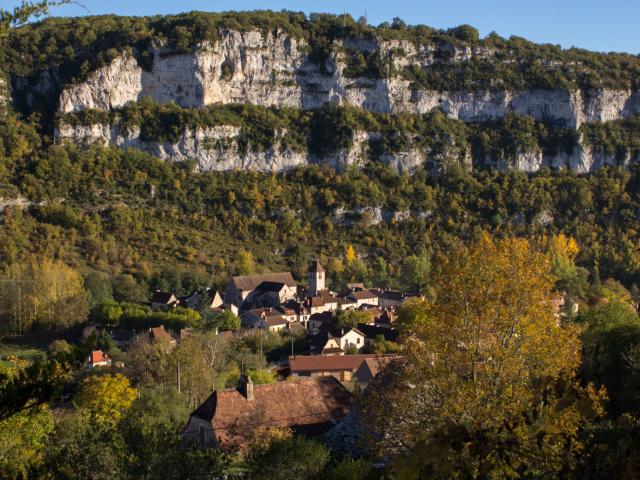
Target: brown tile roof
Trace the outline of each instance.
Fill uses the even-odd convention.
[[[246,448],[254,431],[259,428],[267,426],[292,428],[295,432],[310,435],[323,434],[331,428],[333,420],[340,420],[348,413],[352,402],[352,396],[334,377],[318,377],[306,379],[299,379],[271,384],[254,386],[254,401],[249,401],[236,389],[223,390],[214,392],[192,415],[211,423],[217,438],[222,446]]]
[[[323,291],[318,292],[318,296],[326,303],[337,303],[338,300],[336,296],[330,292],[326,290],[321,290]]]
[[[318,297],[314,297],[310,299],[310,306],[313,307],[319,307],[324,305],[324,301],[322,298]]]
[[[165,329],[163,325],[158,327],[153,327],[149,329],[149,334],[151,341],[156,342],[171,343],[176,341]]]
[[[384,356],[380,356],[373,358],[369,358],[365,359],[358,369],[358,371],[366,368],[371,372],[371,377],[375,377],[382,368],[383,368],[394,359],[400,358],[399,356],[391,355],[386,355]],[[355,375],[358,375],[357,371]]]
[[[350,297],[360,300],[367,299],[378,298],[380,294],[369,289],[370,290],[357,291],[351,292]]]
[[[242,276],[237,276],[233,277],[232,282],[237,289],[242,291],[255,290],[262,282],[274,282],[283,283],[291,287],[296,287],[296,283],[290,272],[276,272],[274,273],[270,273],[258,275]]]
[[[348,298],[338,298],[337,300],[339,305],[354,305],[357,303],[356,300],[355,300]]]
[[[401,302],[405,297],[403,293],[398,291],[391,290],[387,290],[382,293],[381,298],[393,301]]]
[[[333,347],[331,348],[326,348],[322,350],[322,354],[325,355],[340,355],[344,354],[344,351],[339,347]]]
[[[301,333],[306,332],[305,326],[298,322],[288,322],[287,327],[290,332],[297,333]]]
[[[268,326],[275,326],[284,325],[288,324],[288,321],[283,317],[279,315],[271,315],[273,316],[269,316],[265,317],[265,321]]]
[[[366,358],[386,357],[388,355],[364,354],[357,355],[347,355],[333,356],[335,355],[289,356],[289,362],[292,373],[327,371],[342,371],[347,370],[354,371],[358,369]]]

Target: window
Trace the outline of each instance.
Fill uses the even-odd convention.
[[[318,273],[318,279],[321,280],[322,280],[322,273]]]
[[[359,345],[361,340],[362,339],[358,338],[356,343]]]

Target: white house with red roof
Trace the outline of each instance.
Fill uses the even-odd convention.
[[[87,364],[90,370],[97,367],[110,366],[112,365],[112,359],[105,353],[101,350],[94,350],[89,355]]]

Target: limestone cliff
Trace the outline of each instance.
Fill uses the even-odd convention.
[[[196,108],[218,103],[251,103],[257,105],[314,109],[326,103],[346,104],[372,111],[398,113],[424,113],[438,107],[452,117],[466,121],[486,121],[500,119],[509,111],[573,128],[587,122],[615,120],[640,113],[640,95],[637,91],[601,89],[589,92],[539,89],[512,91],[499,88],[481,91],[435,91],[418,88],[397,72],[408,66],[427,69],[435,62],[433,47],[425,46],[418,47],[409,41],[358,41],[346,39],[337,42],[323,67],[309,60],[306,42],[279,32],[265,33],[256,30],[247,32],[229,31],[223,32],[219,41],[213,44],[205,42],[190,54],[170,54],[159,47],[153,50],[153,63],[150,71],[143,69],[132,55],[126,53],[91,74],[83,82],[66,86],[60,96],[59,109],[65,113],[89,108],[112,109],[148,96],[159,102],[174,102],[182,106]],[[348,67],[345,51],[374,52],[389,61],[389,75],[385,78],[353,77],[346,74]],[[453,47],[449,62],[454,63],[489,57],[494,53],[487,49],[474,49],[467,47]]]
[[[10,102],[10,95],[7,82],[3,77],[0,71],[0,108],[4,108],[8,106]]]
[[[185,129],[178,143],[147,141],[140,139],[140,128],[135,127],[124,131],[120,127],[99,124],[78,126],[62,124],[56,130],[55,135],[58,142],[70,141],[78,143],[111,145],[126,149],[133,148],[141,150],[163,159],[175,161],[195,160],[198,171],[225,171],[245,169],[268,172],[277,172],[289,170],[298,166],[311,163],[320,163],[342,168],[351,165],[363,165],[369,160],[368,151],[369,141],[376,138],[379,134],[359,131],[354,133],[351,148],[326,155],[319,156],[284,148],[276,141],[271,148],[264,150],[244,150],[239,146],[238,137],[240,133],[239,128],[230,125],[204,128]],[[426,152],[411,150],[394,155],[384,155],[380,160],[388,164],[397,171],[410,171],[427,161]]]
[[[541,151],[518,151],[513,158],[487,156],[481,160],[471,158],[470,152],[453,144],[449,145],[443,150],[433,151],[415,146],[392,154],[386,152],[375,159],[371,151],[372,146],[381,135],[377,132],[355,131],[352,136],[351,148],[320,156],[280,146],[277,137],[269,149],[244,149],[239,147],[240,128],[229,125],[210,127],[185,128],[177,143],[141,140],[139,127],[123,129],[116,125],[112,126],[100,124],[75,126],[63,123],[58,126],[55,135],[58,142],[70,141],[79,143],[111,145],[126,149],[135,148],[167,160],[178,161],[195,160],[198,171],[225,171],[246,169],[267,172],[286,171],[301,165],[312,163],[327,164],[340,169],[350,165],[360,166],[372,159],[379,161],[400,172],[410,172],[422,165],[440,172],[452,162],[469,167],[493,166],[501,170],[515,169],[532,173],[546,167],[556,170],[568,169],[581,173],[586,173],[605,166],[628,166],[632,163],[640,160],[638,155],[627,152],[622,156],[616,156],[580,142],[569,152],[561,151],[553,155],[546,155]]]

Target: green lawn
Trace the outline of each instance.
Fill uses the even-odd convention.
[[[39,338],[28,336],[17,336],[13,337],[6,337],[0,344],[0,365],[4,366],[8,366],[11,364],[5,359],[9,356],[14,355],[20,359],[30,361],[34,360],[45,353],[48,343],[47,341]]]

